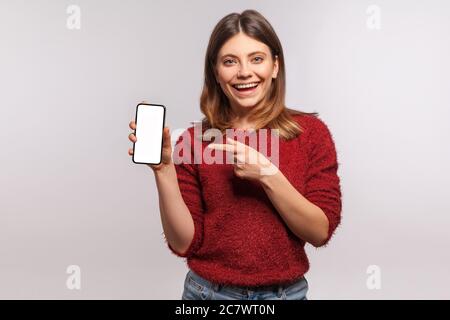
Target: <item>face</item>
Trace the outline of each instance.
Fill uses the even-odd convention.
[[[245,113],[245,111],[258,105],[268,93],[273,79],[278,75],[278,58],[272,59],[270,48],[265,44],[249,37],[243,33],[239,33],[227,41],[222,47],[219,52],[215,70],[216,78],[225,94],[228,98],[231,106],[237,114]],[[235,86],[239,84],[257,84],[257,86],[251,89],[239,88]]]

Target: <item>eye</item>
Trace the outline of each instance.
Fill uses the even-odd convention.
[[[227,64],[227,62],[233,62],[233,60],[229,59],[228,59],[224,61],[224,64]]]
[[[261,57],[255,57],[255,59],[261,59],[258,61],[262,61],[265,60]]]

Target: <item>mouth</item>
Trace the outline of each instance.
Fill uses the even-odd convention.
[[[254,82],[248,84],[240,85],[234,84],[236,85],[232,85],[234,92],[241,96],[246,96],[251,94],[256,91],[256,90],[259,86],[260,82]]]

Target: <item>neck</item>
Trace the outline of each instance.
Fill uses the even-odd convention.
[[[239,129],[254,129],[255,127],[255,125],[246,121],[239,120],[235,120],[234,122],[233,120],[233,127]]]
[[[231,123],[232,121],[233,127],[238,128],[243,128],[243,129],[247,128],[251,128],[253,125],[252,123],[248,121],[248,115],[246,114],[234,114]]]

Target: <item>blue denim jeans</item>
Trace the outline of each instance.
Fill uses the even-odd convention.
[[[191,270],[190,269],[186,276],[184,284],[184,290],[182,296],[182,300],[307,300],[308,283],[305,277],[303,277],[297,281],[291,284],[283,286],[281,285],[277,286],[252,288],[248,287],[226,286],[213,283],[203,278]]]

